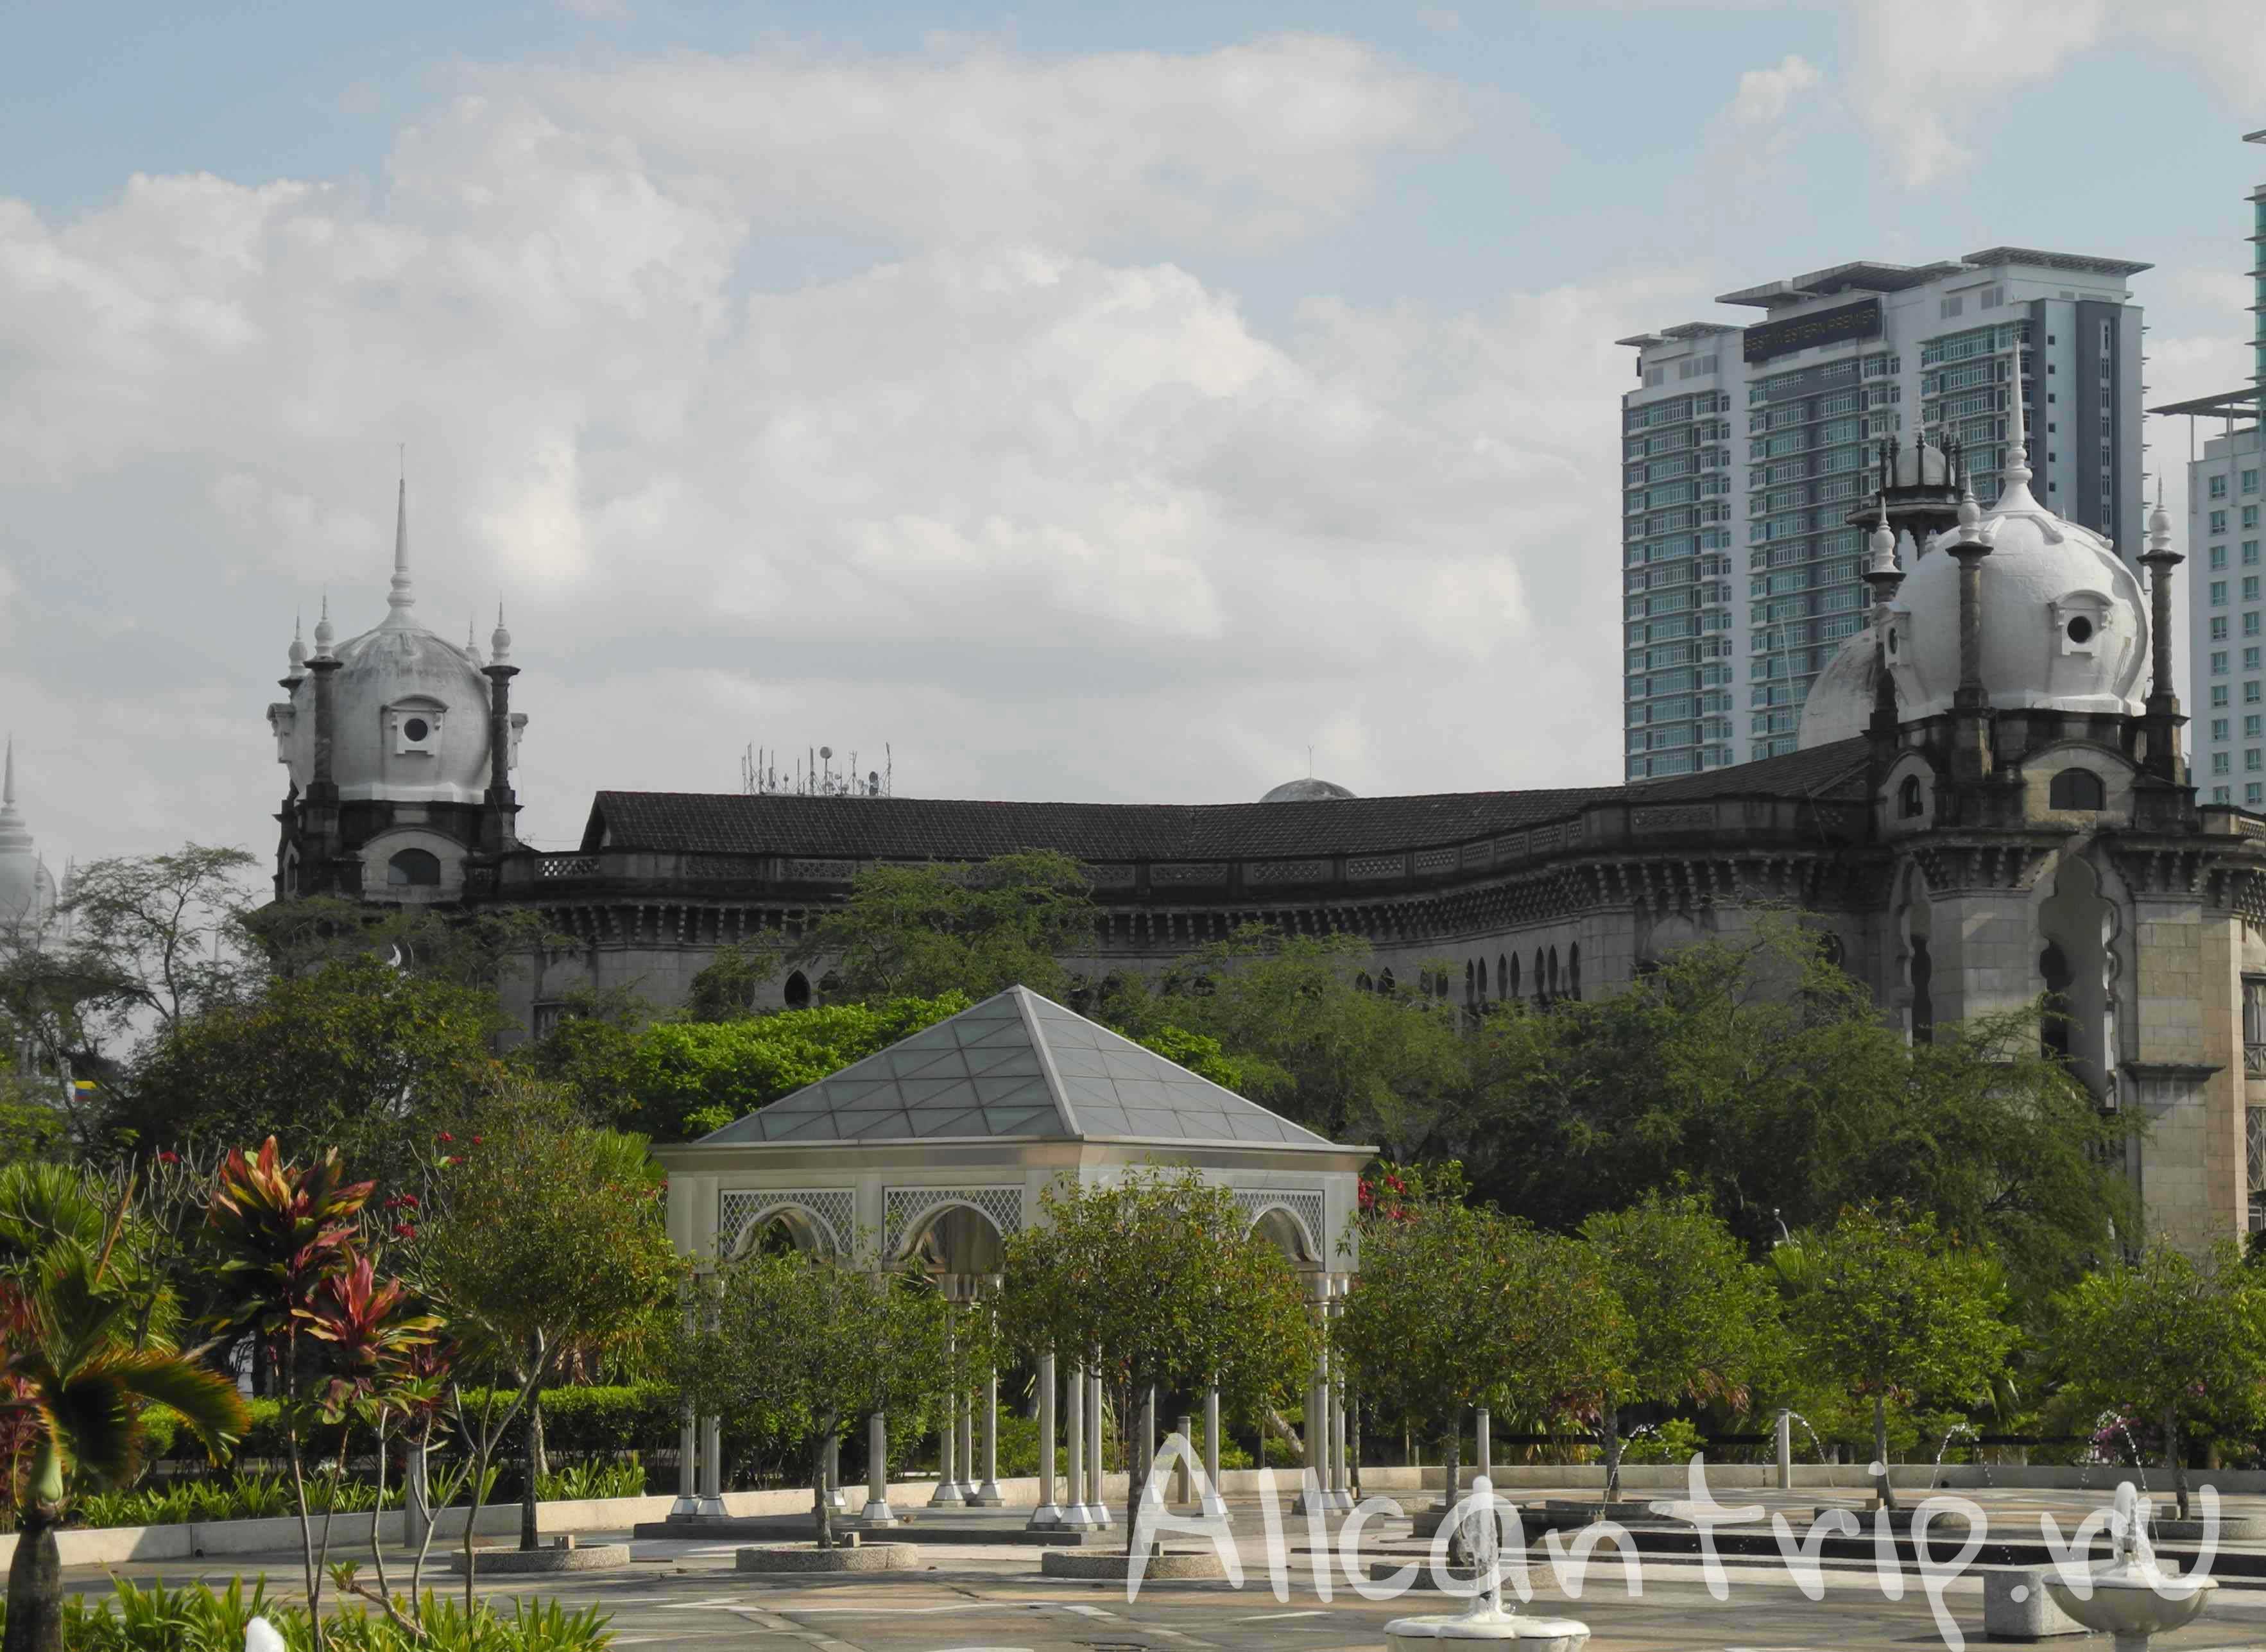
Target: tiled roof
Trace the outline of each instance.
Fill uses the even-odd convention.
[[[850,859],[976,860],[1026,850],[1051,848],[1087,862],[1176,861],[1371,853],[1467,842],[1571,816],[1592,802],[1678,800],[1762,793],[1810,798],[1861,795],[1866,743],[1860,738],[1731,768],[1633,786],[1214,805],[1029,802],[932,799],[602,792],[596,798],[583,848],[613,847],[664,852],[819,856]]]
[[[821,855],[847,858],[977,859],[1031,849],[1054,849],[1089,862],[1208,859],[1368,852],[1466,841],[1568,815],[1584,803],[1617,795],[1617,787],[1575,790],[1484,793],[1220,805],[1146,805],[602,792],[596,796],[586,848],[609,846],[675,852]]]
[[[1175,1145],[1199,1143],[1328,1149],[1332,1143],[1020,986],[1009,989],[702,1137],[703,1144],[955,1139],[1093,1139]]]

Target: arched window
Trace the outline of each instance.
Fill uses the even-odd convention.
[[[441,882],[441,866],[437,857],[426,850],[409,848],[396,852],[388,862],[386,881],[390,887],[435,887]]]
[[[1548,995],[1554,998],[1559,995],[1560,981],[1558,952],[1554,946],[1549,949],[1547,969]]]
[[[1532,983],[1534,995],[1538,1003],[1546,1001],[1547,993],[1545,964],[1545,954],[1539,946],[1534,954],[1532,967]]]
[[[1932,964],[1927,939],[1914,935],[1911,939],[1910,979],[1912,990],[1911,1034],[1914,1043],[1931,1043],[1933,1039]]]
[[[1478,998],[1482,1004],[1488,1000],[1489,989],[1487,961],[1482,957],[1477,964]]]
[[[2098,811],[2105,808],[2105,787],[2100,777],[2089,770],[2080,768],[2065,769],[2052,778],[2050,786],[2050,807],[2055,810]]]
[[[812,996],[811,986],[806,976],[799,970],[790,974],[783,986],[783,999],[786,1008],[797,1010],[808,1008]]]
[[[1901,783],[1898,793],[1898,812],[1901,818],[1910,819],[1921,816],[1925,811],[1921,783],[1918,775],[1910,775]]]
[[[1568,996],[1578,1001],[1582,993],[1580,958],[1578,942],[1569,945],[1568,968]]]
[[[1355,983],[1358,990],[1368,991],[1374,990],[1374,982],[1366,971],[1357,973]]]
[[[1478,1003],[1476,980],[1476,968],[1473,961],[1467,960],[1466,967],[1465,997],[1467,1006]]]
[[[1512,960],[1505,954],[1499,954],[1497,960],[1496,978],[1498,992],[1506,999],[1517,998],[1517,984]]]
[[[2059,944],[2050,941],[2039,956],[2038,966],[2046,993],[2040,1030],[2041,1054],[2066,1060],[2071,1055],[2071,1031],[2069,990],[2072,982],[2072,971]]]
[[[1387,968],[1381,972],[1378,983],[1378,990],[1384,995],[1390,996],[1396,990],[1394,976],[1391,969]]]

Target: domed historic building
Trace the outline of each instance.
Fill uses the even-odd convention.
[[[417,624],[409,559],[405,479],[398,498],[394,569],[386,616],[376,627],[336,644],[326,600],[311,655],[295,636],[282,686],[289,698],[269,706],[268,720],[291,785],[281,810],[276,886],[279,897],[331,893],[398,904],[461,900],[469,858],[511,847],[517,806],[508,782],[526,717],[509,708],[510,638],[500,614],[485,663],[470,638],[458,647]]]
[[[578,851],[542,854],[514,842],[508,637],[486,662],[412,623],[405,527],[386,618],[335,647],[325,625],[270,714],[291,782],[278,862],[278,891],[333,889],[378,901],[423,899],[532,910],[574,945],[549,947],[507,999],[525,1027],[543,1030],[576,988],[621,986],[671,1004],[721,946],[793,940],[844,896],[860,867],[1057,849],[1088,867],[1101,921],[1084,977],[1152,968],[1248,925],[1367,939],[1374,979],[1482,1004],[1612,993],[1678,945],[1747,931],[1765,910],[1800,910],[1909,1035],[2048,996],[2061,1012],[2044,1034],[2106,1107],[2139,1112],[2150,1126],[2131,1160],[2153,1226],[2190,1243],[2247,1231],[2266,1179],[2266,818],[2197,802],[2182,753],[2168,615],[2179,556],[2160,509],[2140,554],[2148,588],[2111,544],[2032,496],[2018,401],[2010,406],[2003,489],[1987,508],[1973,498],[1961,454],[1919,439],[1877,454],[1856,516],[1868,530],[1869,618],[1813,686],[1795,753],[1673,778],[1579,788],[1361,797],[1326,780],[1295,779],[1254,802],[1202,806],[980,801],[881,796],[598,793]],[[792,972],[769,990],[793,1004],[823,990],[822,970]]]

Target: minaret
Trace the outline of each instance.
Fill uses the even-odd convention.
[[[1947,548],[1959,563],[1959,682],[1954,694],[1951,769],[1954,780],[1974,781],[1986,778],[1992,770],[1991,714],[1981,671],[1983,612],[1981,568],[1992,548],[1981,528],[1981,512],[1970,486],[1963,486],[1957,509],[1957,532]],[[2002,508],[2014,497],[2028,501],[2020,403],[2016,399],[2012,447],[2006,471],[2007,484],[1999,496]]]
[[[2162,483],[2160,472],[2157,502],[2148,522],[2147,548],[2139,559],[2150,570],[2153,683],[2145,705],[2143,770],[2175,785],[2186,785],[2188,778],[2180,748],[2180,728],[2184,723],[2175,686],[2175,652],[2171,623],[2174,572],[2185,559],[2173,547],[2171,524],[2162,500]]]
[[[511,637],[505,625],[502,605],[499,601],[497,625],[491,637],[491,659],[482,670],[491,684],[489,726],[491,771],[481,828],[481,849],[498,853],[515,843],[514,829],[517,807],[509,782],[511,723],[508,685],[519,669],[510,662]]]
[[[1878,510],[1875,525],[1868,539],[1868,558],[1862,579],[1872,591],[1875,656],[1875,704],[1868,732],[1882,758],[1892,756],[1898,724],[1896,691],[1888,645],[1891,607],[1904,575],[1896,559],[1896,534],[1889,522],[1885,493],[1876,494]]]

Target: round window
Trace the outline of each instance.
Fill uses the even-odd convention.
[[[2080,615],[2072,618],[2067,623],[2066,632],[2072,643],[2083,644],[2089,640],[2094,633],[2094,622],[2087,616]]]
[[[422,742],[429,736],[430,727],[425,719],[413,717],[405,720],[403,730],[406,739],[413,742]]]

